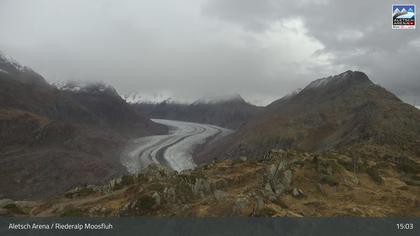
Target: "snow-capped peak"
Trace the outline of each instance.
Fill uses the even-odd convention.
[[[323,87],[332,82],[342,80],[347,78],[351,75],[352,71],[347,71],[338,75],[332,76],[331,76],[324,78],[318,79],[312,82],[304,88],[305,90],[309,89],[313,89]]]
[[[122,94],[121,96],[127,103],[134,104],[145,103],[156,104],[164,102],[167,102],[172,100],[170,96],[159,93],[148,94],[138,93],[131,93],[127,94]]]
[[[0,71],[9,73],[8,68],[5,67],[11,67],[18,71],[22,72],[20,71],[30,70],[30,68],[22,65],[19,63],[12,57],[5,54],[0,51],[0,66],[3,64],[5,68],[0,68]]]
[[[196,104],[213,104],[231,102],[245,102],[245,100],[238,94],[233,94],[229,95],[213,97],[204,97],[197,100],[192,104],[198,105]]]
[[[57,88],[64,91],[68,91],[78,93],[84,93],[97,94],[108,93],[117,95],[117,93],[115,89],[111,86],[105,84],[101,82],[91,82],[75,81],[72,81],[68,82],[59,82],[54,84]]]

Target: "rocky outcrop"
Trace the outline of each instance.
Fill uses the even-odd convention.
[[[420,187],[414,184],[418,163],[410,157],[405,162],[411,163],[415,168],[408,168],[403,164],[398,165],[392,161],[393,157],[368,158],[367,161],[334,152],[319,153],[315,154],[290,150],[272,150],[265,156],[265,160],[231,160],[219,161],[190,170],[178,173],[159,165],[151,165],[138,175],[130,175],[112,180],[107,185],[87,185],[78,187],[68,192],[63,198],[49,199],[34,204],[19,204],[11,200],[6,201],[9,206],[0,210],[1,214],[15,215],[62,216],[193,216],[286,216],[291,217],[314,216],[392,216],[397,215],[420,216],[418,196],[420,192]],[[376,173],[370,173],[374,167]],[[378,175],[382,181],[378,181]]]

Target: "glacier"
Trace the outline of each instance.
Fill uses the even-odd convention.
[[[228,129],[212,125],[189,122],[169,120],[159,119],[152,119],[154,122],[168,126],[170,130],[168,135],[158,135],[143,137],[133,140],[128,144],[126,149],[121,156],[121,161],[129,173],[134,174],[141,172],[142,169],[153,163],[165,165],[177,171],[189,169],[194,169],[196,166],[193,159],[193,153],[195,148],[199,145],[212,142],[233,132]]]

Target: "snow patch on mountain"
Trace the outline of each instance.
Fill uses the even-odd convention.
[[[0,73],[4,73],[9,74],[9,72],[7,72],[7,71],[0,68]]]
[[[170,93],[164,93],[166,92],[158,93],[152,93],[150,94],[137,92],[139,93],[135,93],[121,94],[120,95],[127,103],[134,104],[139,104],[143,103],[148,104],[171,103],[184,104],[191,104],[195,105],[202,104],[214,104],[230,102],[245,102],[245,100],[238,94],[227,95],[223,96],[205,97],[198,99],[193,102],[189,99],[184,99],[175,97]]]
[[[93,82],[75,81],[71,81],[69,82],[59,82],[54,84],[58,89],[64,91],[68,91],[78,93],[84,93],[97,94],[108,93],[116,95],[118,95],[118,94],[114,88],[101,82]]]
[[[352,72],[353,71],[347,71],[345,72],[335,76],[331,76],[324,78],[318,79],[312,82],[304,88],[304,90],[311,89],[313,89],[323,87],[331,83],[336,81],[341,80],[348,78]]]
[[[7,55],[0,51],[0,63],[4,63],[11,66],[17,70],[23,72],[21,71],[32,70],[28,67],[24,66],[19,63],[12,57],[8,55]],[[3,71],[5,71],[4,69]]]
[[[121,94],[121,96],[127,103],[134,104],[139,104],[143,103],[152,104],[156,104],[164,102],[173,102],[172,98],[168,95],[159,93],[148,94],[136,93],[131,93],[127,94]]]
[[[193,103],[193,105],[204,104],[214,104],[230,102],[245,102],[245,100],[238,94],[232,94],[230,95],[221,96],[213,97],[204,97],[197,100]]]
[[[295,96],[300,93],[303,89],[299,88],[294,91],[282,97],[282,99],[289,99]]]

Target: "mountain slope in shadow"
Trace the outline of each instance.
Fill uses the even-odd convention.
[[[3,54],[0,58],[0,174],[0,198],[7,197],[22,199],[28,199],[41,198],[63,192],[76,185],[80,184],[99,183],[125,173],[125,169],[120,163],[119,154],[127,138],[146,135],[166,133],[166,128],[153,122],[133,110],[111,87],[101,84],[92,84],[84,87],[81,91],[61,90],[47,83],[44,78],[29,68],[21,65]]]
[[[157,104],[147,103],[143,103],[133,104],[134,107],[149,116],[154,118],[186,121],[207,124],[211,124],[231,129],[237,129],[245,124],[250,119],[260,112],[261,108],[248,103],[239,95],[234,95],[226,97],[206,99],[202,98],[190,104],[181,104],[169,101],[165,101]]]

